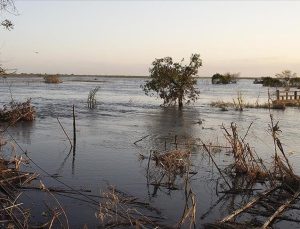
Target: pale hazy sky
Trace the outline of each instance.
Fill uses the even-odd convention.
[[[159,1],[36,1],[19,1],[15,2],[20,16],[5,15],[15,22],[15,29],[11,32],[0,29],[0,61],[6,68],[17,68],[18,72],[53,73],[146,75],[153,59],[162,57],[170,56],[177,60],[190,57],[191,53],[200,53],[204,65],[199,72],[199,76],[209,76],[217,72],[240,72],[242,76],[255,76],[272,75],[285,69],[289,69],[300,74],[300,1]]]

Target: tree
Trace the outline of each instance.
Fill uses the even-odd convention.
[[[285,70],[280,73],[277,73],[275,76],[280,79],[284,81],[286,83],[284,83],[287,90],[289,90],[290,85],[291,87],[290,83],[291,79],[296,78],[297,76],[297,74],[296,73],[292,73],[291,70]]]
[[[237,78],[239,77],[239,73],[235,73],[235,74],[228,73],[222,74],[217,73],[212,76],[212,84],[230,84],[237,83]]]
[[[15,12],[16,10],[13,0],[0,0],[0,16],[2,16],[2,13],[5,11],[11,13]],[[0,28],[2,25],[5,29],[9,30],[13,29],[14,25],[13,24],[10,20],[6,19],[2,21],[0,21]],[[2,67],[1,63],[0,65],[0,77],[1,75],[5,75],[7,74],[6,70]]]
[[[2,12],[7,12],[12,14],[16,12],[16,8],[13,0],[0,0],[0,14],[4,13]],[[0,21],[0,26],[4,27],[5,29],[9,30],[13,29],[14,25],[13,24],[10,20],[6,19],[2,21]]]
[[[149,70],[151,80],[146,81],[146,83],[142,87],[146,95],[154,96],[156,91],[156,95],[164,100],[164,105],[170,105],[178,103],[180,109],[183,107],[183,102],[189,103],[192,101],[194,102],[198,97],[200,92],[195,88],[197,81],[194,77],[198,72],[198,68],[202,65],[202,61],[199,54],[191,54],[190,61],[188,65],[184,65],[183,60],[178,63],[173,61],[171,57],[167,57],[155,60],[152,64],[152,66]]]

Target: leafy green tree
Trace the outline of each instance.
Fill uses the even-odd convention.
[[[197,81],[194,77],[198,72],[199,67],[202,66],[202,61],[199,54],[192,54],[190,58],[190,62],[186,65],[183,63],[184,59],[178,63],[173,61],[171,57],[168,57],[157,59],[152,63],[152,67],[149,69],[150,75],[151,80],[146,81],[146,83],[142,87],[146,95],[154,96],[155,94],[159,97],[164,100],[164,105],[169,105],[178,104],[179,108],[183,108],[183,102],[190,103],[191,101],[194,102],[198,97],[200,92],[195,87]]]

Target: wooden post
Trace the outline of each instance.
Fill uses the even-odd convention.
[[[176,151],[178,149],[177,142],[177,135],[175,135],[175,143]]]
[[[280,95],[279,90],[276,90],[276,96],[277,100],[280,100]]]
[[[73,154],[75,154],[76,144],[76,125],[75,112],[74,103],[73,106]]]
[[[288,91],[286,91],[286,100],[288,100]]]
[[[297,96],[297,91],[294,91],[294,99],[297,100],[298,99]]]

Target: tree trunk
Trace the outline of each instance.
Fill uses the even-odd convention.
[[[182,109],[183,105],[183,96],[179,96],[178,101],[179,109]]]

